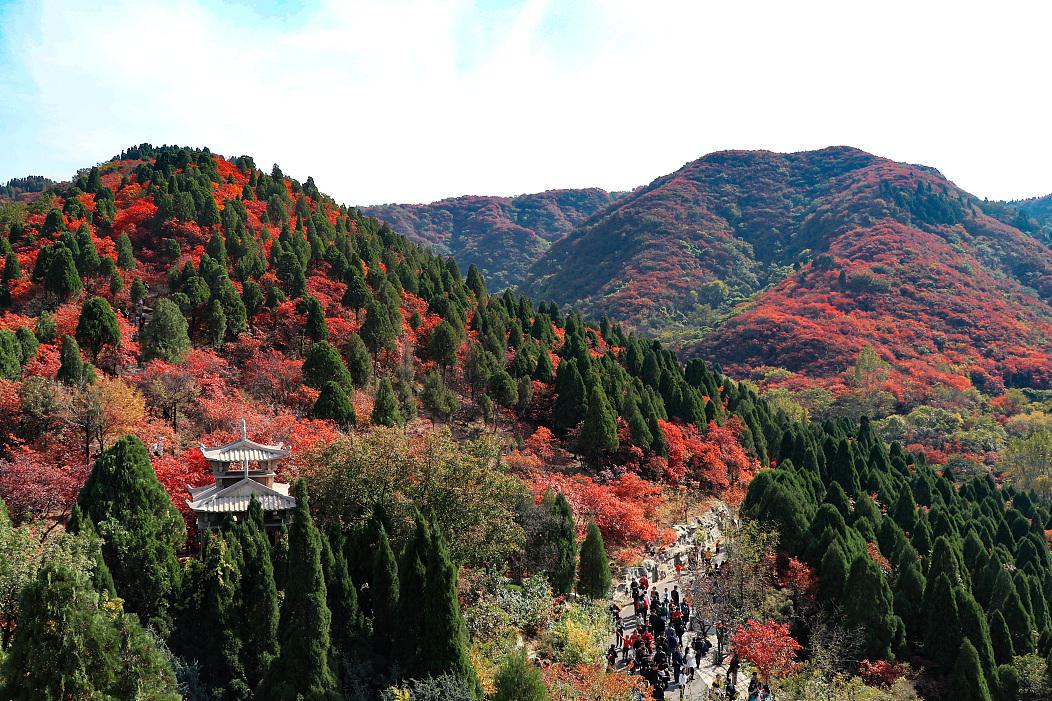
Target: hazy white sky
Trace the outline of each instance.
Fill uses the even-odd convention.
[[[0,182],[28,173],[68,179],[75,169],[108,159],[126,146],[143,142],[206,146],[223,155],[250,154],[265,168],[275,161],[290,175],[313,178],[339,201],[358,204],[423,201],[461,194],[515,194],[559,187],[631,189],[710,151],[733,148],[793,151],[844,143],[899,160],[933,165],[974,195],[1008,199],[1052,193],[1050,97],[1052,2],[808,1],[517,0],[324,0],[306,5],[279,1],[226,3],[132,0],[112,2],[0,1]]]

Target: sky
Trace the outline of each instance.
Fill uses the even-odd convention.
[[[344,203],[424,202],[464,194],[510,195],[568,186],[630,190],[711,151],[730,149],[804,150],[846,144],[897,160],[934,166],[968,192],[994,200],[1052,193],[1052,97],[1047,70],[1052,64],[1052,2],[899,0],[845,2],[733,0],[323,0],[305,3],[264,0],[236,2],[145,0],[82,2],[0,0],[0,182],[32,173],[63,180],[140,142],[206,146],[225,156],[248,154],[264,169],[275,163],[301,181],[312,175],[320,188]]]

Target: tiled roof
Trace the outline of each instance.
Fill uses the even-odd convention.
[[[219,483],[201,487],[187,487],[192,499],[185,500],[190,509],[196,512],[218,513],[227,512],[247,512],[251,497],[255,496],[264,511],[292,510],[295,506],[295,499],[288,495],[288,484],[274,483],[273,489],[253,480],[247,478],[225,488],[220,488]]]

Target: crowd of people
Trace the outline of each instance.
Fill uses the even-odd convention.
[[[717,674],[713,681],[689,697],[686,692],[696,680],[703,684],[699,670],[712,645],[708,638],[711,627],[676,583],[659,591],[644,574],[629,581],[635,624],[631,631],[626,631],[621,608],[612,602],[610,609],[615,627],[615,642],[607,650],[607,662],[611,669],[621,666],[646,680],[651,697],[657,701],[663,701],[671,686],[679,689],[679,699],[703,697],[707,701],[775,701],[770,688],[753,673],[743,697],[737,687],[739,664],[736,656],[732,655],[724,674]],[[687,567],[695,568],[714,581],[713,591],[719,591],[721,541],[716,538],[714,543],[693,552]],[[677,575],[682,567],[676,565]]]

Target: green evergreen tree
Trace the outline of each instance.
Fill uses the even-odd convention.
[[[76,240],[78,248],[75,263],[79,274],[84,277],[90,277],[96,274],[99,270],[102,262],[99,255],[91,235],[90,231],[86,225],[82,225],[77,231]]]
[[[319,301],[314,296],[307,296],[303,303],[306,313],[306,320],[304,330],[305,335],[313,342],[325,340],[329,337],[329,330],[326,321],[324,312]]]
[[[537,363],[532,376],[535,380],[549,384],[553,383],[555,373],[547,347],[542,347],[538,357]]]
[[[296,505],[289,531],[288,570],[278,628],[279,653],[272,663],[259,695],[266,701],[296,701],[300,699],[335,701],[340,698],[330,662],[331,642],[330,637],[331,613],[327,604],[327,593],[321,561],[322,541],[310,515],[306,482],[301,478],[296,481],[293,489]]]
[[[13,251],[6,254],[2,277],[2,281],[6,283],[12,280],[18,280],[22,278],[22,273],[17,255]]]
[[[975,648],[969,640],[965,640],[959,651],[954,668],[949,680],[948,698],[958,701],[993,701],[987,681],[982,671],[978,654]]]
[[[1034,628],[1033,620],[1029,613],[1024,607],[1011,577],[1003,568],[998,575],[991,598],[991,604],[992,610],[1000,612],[1004,618],[1012,637],[1013,647],[1017,655],[1028,654],[1034,650],[1033,632]]]
[[[324,384],[318,398],[313,407],[314,418],[332,421],[342,428],[346,428],[355,425],[356,419],[354,406],[343,387],[336,382],[330,381]]]
[[[445,540],[439,529],[432,529],[432,546],[425,564],[427,574],[421,606],[426,613],[421,632],[421,650],[424,663],[422,671],[429,676],[435,677],[444,674],[450,674],[475,691],[476,697],[482,698],[481,686],[471,663],[469,651],[470,647],[466,625],[460,608],[457,587],[457,569],[451,560]]]
[[[126,232],[122,232],[119,237],[117,243],[117,266],[124,270],[134,270],[137,266],[137,262],[134,255],[130,238]]]
[[[366,309],[366,317],[360,332],[361,337],[369,350],[374,354],[384,351],[391,351],[394,347],[394,343],[399,331],[393,326],[390,310],[386,309],[383,302],[377,299],[370,300]]]
[[[60,246],[49,258],[43,283],[44,289],[62,301],[79,295],[83,288],[82,282],[74,262],[73,256],[70,250],[64,246]]]
[[[653,440],[653,436],[639,408],[635,392],[630,389],[625,398],[622,414],[628,424],[630,437],[635,445],[645,452],[650,449]]]
[[[492,701],[549,701],[549,696],[539,669],[528,663],[523,654],[512,654],[505,658],[497,672],[494,682],[495,691],[492,697]]]
[[[376,531],[376,538],[370,582],[370,593],[373,616],[373,632],[372,647],[375,659],[384,665],[399,652],[396,647],[397,640],[395,627],[400,620],[399,597],[400,586],[397,562],[389,542],[386,530],[382,523],[377,522],[373,524]]]
[[[43,566],[22,594],[20,623],[0,672],[0,697],[12,701],[64,701],[68,699],[151,699],[155,701],[177,701],[181,699],[172,670],[151,639],[132,616],[100,610],[98,595],[84,578],[63,567],[50,565]]]
[[[76,331],[76,339],[80,345],[91,353],[92,362],[96,364],[100,352],[107,346],[116,348],[122,342],[117,318],[109,303],[102,297],[95,296],[86,300],[81,310]]]
[[[574,584],[576,565],[576,526],[570,505],[563,493],[554,494],[550,491],[544,495],[543,505],[553,517],[553,523],[549,536],[554,546],[555,556],[551,567],[547,573],[549,581],[555,594],[562,595],[570,593]]]
[[[986,617],[981,608],[969,592],[962,587],[957,587],[954,591],[959,617],[961,631],[963,638],[969,640],[976,649],[984,673],[987,680],[992,686],[996,684],[996,666],[990,632]]]
[[[143,359],[148,360],[157,358],[171,362],[180,362],[191,348],[188,332],[188,323],[182,312],[174,302],[168,299],[159,299],[154,307],[152,315],[143,328],[140,338]]]
[[[338,351],[327,341],[321,341],[311,345],[303,364],[303,374],[305,384],[320,390],[329,382],[335,382],[347,391],[353,389],[353,381],[348,369]]]
[[[76,386],[85,380],[85,365],[80,352],[79,346],[72,336],[63,336],[60,352],[60,365],[57,375],[57,379],[67,385]]]
[[[1010,664],[1015,654],[1011,633],[1001,612],[995,609],[989,616],[989,625],[992,647],[994,651],[995,661],[998,665]]]
[[[20,326],[15,333],[20,351],[19,363],[23,366],[35,357],[39,348],[40,343],[31,330],[25,326]]]
[[[237,544],[230,541],[220,532],[205,537],[200,557],[202,563],[200,578],[194,584],[199,590],[201,606],[195,613],[198,620],[194,637],[194,651],[200,655],[202,681],[221,699],[246,699],[250,697],[251,689],[242,664],[243,650],[239,627],[245,606],[241,598],[241,571],[237,556],[233,551]]]
[[[424,406],[437,414],[446,421],[450,420],[459,407],[459,401],[455,393],[446,386],[440,373],[433,370],[424,377],[421,399]]]
[[[925,609],[927,616],[925,651],[927,656],[947,669],[952,665],[959,650],[962,634],[960,618],[954,586],[946,574],[941,572],[935,579],[928,579],[928,589],[925,594]]]
[[[394,427],[403,425],[404,420],[399,403],[389,378],[385,377],[380,381],[371,417],[372,424]]]
[[[594,462],[598,462],[601,454],[617,450],[619,443],[617,432],[616,413],[611,407],[600,382],[596,382],[590,390],[587,409],[578,442],[578,449]]]
[[[581,546],[577,579],[577,593],[595,599],[605,599],[609,593],[611,584],[611,572],[603,538],[594,521],[589,523],[584,541]]]
[[[346,346],[347,368],[350,373],[353,385],[359,388],[366,386],[372,377],[373,365],[373,360],[360,336],[356,334],[351,334]]]
[[[226,334],[227,326],[227,320],[222,306],[218,299],[213,298],[206,307],[203,319],[207,329],[208,341],[211,346],[215,349],[221,348]]]
[[[448,321],[443,320],[433,331],[428,341],[428,356],[440,365],[444,372],[457,361],[456,354],[461,342],[460,333]]]
[[[862,655],[868,659],[878,659],[889,658],[902,644],[903,627],[900,619],[894,615],[892,593],[882,574],[868,554],[859,554],[853,561],[845,589],[844,611],[851,623],[862,627],[864,637]]]
[[[555,388],[556,396],[552,411],[552,419],[557,427],[565,429],[572,428],[584,419],[587,409],[587,399],[585,383],[578,370],[575,360],[567,360],[560,363],[556,376]]]
[[[125,436],[99,456],[78,497],[78,508],[102,539],[104,559],[111,573],[118,593],[125,601],[128,609],[163,632],[170,628],[169,604],[178,585],[180,569],[175,550],[186,542],[185,523],[157,478],[145,447],[136,436]]]
[[[244,563],[241,579],[241,597],[245,605],[242,609],[239,632],[245,676],[251,686],[258,686],[264,679],[271,663],[278,653],[278,628],[280,611],[269,542],[264,527],[264,514],[259,501],[252,495],[246,518],[240,522],[238,534]]]
[[[344,539],[339,530],[333,529],[328,537],[323,538],[323,568],[326,580],[327,602],[332,615],[331,636],[333,646],[342,661],[346,662],[356,657],[363,643],[364,619],[358,603],[357,591],[351,578],[344,551]]]

